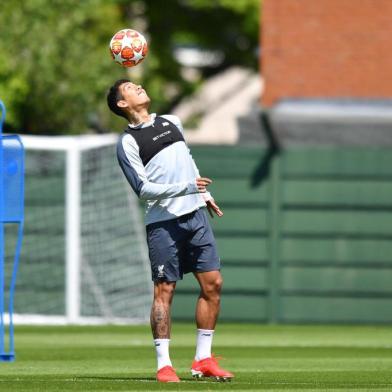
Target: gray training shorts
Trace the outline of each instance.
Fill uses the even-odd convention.
[[[163,281],[172,282],[183,279],[183,273],[194,272],[205,272],[209,271],[220,270],[220,260],[217,252],[215,240],[205,209],[203,208],[177,218],[165,221],[157,222],[147,225],[146,229],[152,275],[152,280],[155,282]]]

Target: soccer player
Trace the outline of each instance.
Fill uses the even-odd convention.
[[[212,181],[208,178],[201,177],[184,139],[183,130],[180,120],[176,116],[149,114],[150,99],[144,89],[127,79],[120,79],[113,84],[107,96],[108,105],[112,112],[125,118],[129,123],[119,140],[117,147],[117,155],[120,166],[131,187],[138,197],[146,202],[145,218],[147,238],[154,290],[154,295],[150,317],[157,358],[157,380],[161,382],[180,382],[173,368],[169,353],[171,323],[170,310],[177,281],[183,278],[184,273],[192,272],[200,285],[200,293],[196,307],[197,343],[195,358],[191,366],[192,375],[196,377],[211,377],[224,380],[233,378],[233,374],[219,367],[217,360],[211,353],[211,349],[214,331],[220,307],[220,296],[222,281],[220,270],[220,260],[217,253],[215,241],[205,210],[220,217],[224,214],[206,189]]]

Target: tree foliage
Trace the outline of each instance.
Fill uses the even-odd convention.
[[[198,85],[181,78],[180,66],[173,57],[173,50],[176,46],[190,44],[198,47],[222,50],[226,57],[221,67],[237,64],[256,67],[255,49],[258,41],[259,0],[190,0],[166,1],[146,0],[142,1],[112,0],[2,0],[0,16],[0,97],[7,106],[7,127],[18,132],[47,134],[82,133],[92,126],[99,130],[119,128],[123,122],[111,115],[106,107],[105,95],[108,88],[115,80],[129,75],[137,82],[144,83],[153,101],[153,110],[160,111],[169,109],[173,102],[192,92]],[[108,44],[113,33],[123,27],[136,27],[146,34],[150,43],[150,52],[145,62],[131,71],[123,69],[112,62],[108,53]],[[204,70],[206,75],[219,69]]]
[[[107,44],[108,39],[116,28],[122,24],[122,17],[117,8],[102,0],[28,0],[17,2],[13,0],[3,0],[0,16],[0,64],[0,96],[6,103],[9,115],[7,119],[12,127],[22,132],[39,133],[66,133],[70,131],[76,133],[83,132],[91,116],[98,112],[103,103],[103,92],[110,83],[114,74],[121,76],[122,70],[115,67],[109,60]]]

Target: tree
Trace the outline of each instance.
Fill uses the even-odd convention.
[[[98,112],[103,104],[103,93],[115,75],[122,76],[122,70],[113,66],[108,53],[107,42],[113,32],[121,25],[122,17],[117,7],[102,0],[30,0],[20,1],[18,6],[11,0],[3,0],[0,17],[0,96],[7,106],[9,115],[8,120],[14,128],[21,132],[34,133],[76,133],[85,132],[90,116]]]
[[[93,126],[97,130],[122,129],[123,121],[110,114],[106,106],[105,93],[114,80],[130,76],[134,81],[144,83],[153,101],[152,110],[160,112],[169,110],[173,103],[195,90],[200,82],[192,82],[181,77],[181,66],[174,60],[173,51],[176,46],[189,44],[202,48],[222,50],[226,58],[219,68],[202,70],[205,76],[233,63],[257,68],[255,51],[258,41],[259,0],[168,0],[164,2],[153,0],[136,1],[121,0],[2,0],[0,18],[0,97],[7,105],[7,127],[21,133],[51,134],[82,133]],[[140,29],[147,34],[150,44],[150,52],[144,63],[133,70],[126,70],[112,62],[108,53],[108,44],[113,33],[125,27]]]
[[[241,65],[257,69],[258,61],[256,54],[259,36],[260,0],[196,0],[166,1],[164,8],[161,3],[154,0],[145,0],[148,28],[151,38],[151,45],[152,51],[156,57],[150,66],[149,75],[157,73],[166,83],[170,83],[177,91],[176,101],[191,92],[198,86],[180,78],[180,67],[173,57],[173,49],[177,46],[186,45],[201,48],[221,51],[224,55],[224,60],[219,67],[202,69],[203,75],[208,76],[234,64]],[[165,99],[164,87],[161,82],[160,103],[164,109],[170,108],[172,102]],[[146,76],[145,83],[155,83],[154,78],[150,79]]]

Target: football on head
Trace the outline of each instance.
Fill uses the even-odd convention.
[[[137,65],[144,60],[147,54],[148,50],[148,46],[147,42],[145,38],[142,34],[135,30],[129,29],[123,29],[114,34],[111,40],[109,47],[111,55],[114,61],[119,64],[125,67],[132,67]]]

